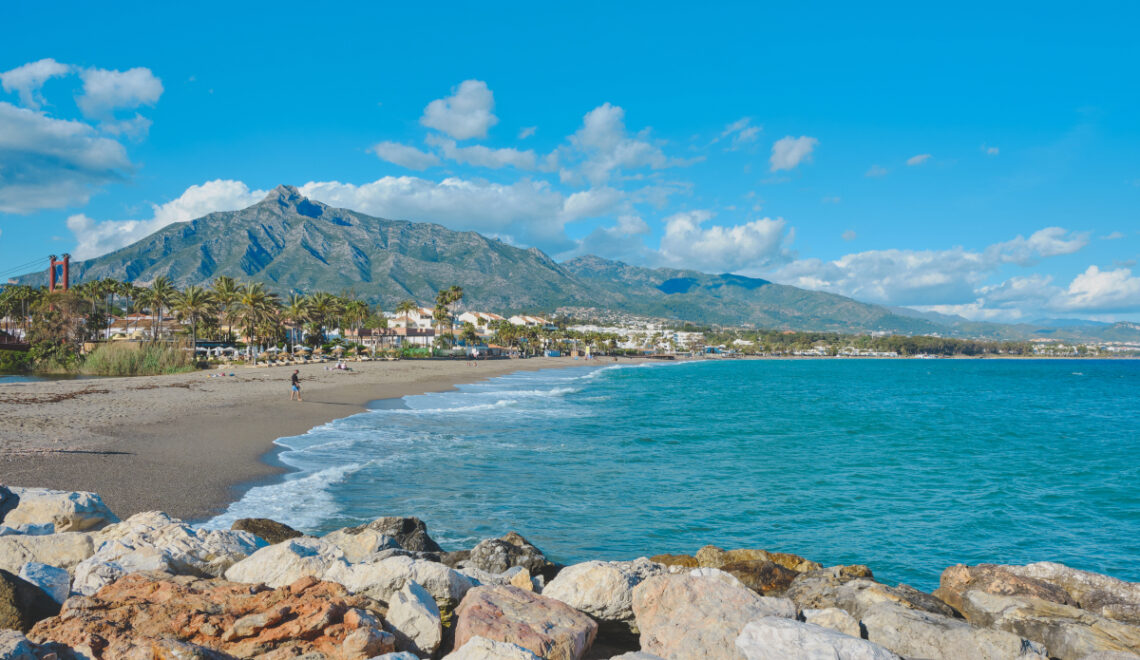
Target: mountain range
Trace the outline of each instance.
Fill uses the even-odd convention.
[[[382,219],[305,198],[295,187],[281,185],[259,203],[239,211],[217,212],[186,222],[172,224],[120,250],[70,265],[72,282],[109,277],[143,284],[165,275],[179,287],[207,283],[221,275],[263,283],[279,293],[348,292],[388,309],[407,298],[430,304],[438,290],[458,283],[464,290],[463,307],[501,312],[541,312],[563,307],[590,308],[704,324],[743,325],[780,329],[850,332],[885,332],[1007,338],[1054,336],[1082,338],[1106,333],[1140,337],[1132,324],[1023,326],[971,322],[962,318],[865,303],[841,296],[730,274],[715,275],[689,270],[641,267],[587,255],[560,264],[536,248],[524,249],[472,232],[457,232],[436,224]],[[43,284],[47,274],[42,272],[15,278],[20,283]]]

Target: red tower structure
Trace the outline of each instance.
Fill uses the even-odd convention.
[[[49,282],[49,292],[55,292],[58,283],[61,287],[61,290],[66,291],[69,287],[69,266],[70,254],[64,253],[62,260],[58,260],[56,255],[50,255]],[[62,282],[58,282],[57,267],[62,267]]]

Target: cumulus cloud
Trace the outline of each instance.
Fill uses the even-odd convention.
[[[1055,299],[1052,308],[1074,312],[1123,313],[1140,311],[1140,277],[1134,276],[1129,268],[1120,268],[1112,270],[1102,270],[1093,264],[1085,271],[1074,278],[1067,288]]]
[[[1101,240],[1118,240],[1124,238],[1125,234],[1119,231],[1114,231],[1106,235],[1100,236]]]
[[[857,238],[857,234],[854,230],[848,229],[842,233],[842,239],[849,242],[854,240]]]
[[[920,165],[924,163],[932,157],[932,155],[927,153],[928,154],[919,154],[908,158],[906,162],[907,166],[916,166]]]
[[[501,237],[510,242],[535,246],[556,252],[568,249],[572,243],[565,235],[564,197],[545,182],[522,179],[510,185],[451,177],[438,182],[411,176],[389,177],[361,185],[336,182],[310,182],[300,187],[301,193],[330,205],[352,209],[380,217],[440,223],[454,230],[470,230]]]
[[[770,171],[790,170],[795,168],[802,162],[811,160],[811,155],[818,142],[816,138],[804,136],[797,138],[787,136],[773,143],[770,159]]]
[[[624,110],[620,107],[606,103],[587,113],[579,130],[570,137],[571,150],[568,157],[580,159],[579,171],[591,183],[597,185],[604,183],[614,175],[624,170],[632,170],[644,168],[659,169],[687,164],[688,161],[668,158],[658,146],[648,141],[649,130],[644,130],[635,135],[628,135],[624,120]],[[578,172],[563,168],[561,179],[565,182],[576,180]]]
[[[744,117],[727,125],[718,137],[712,141],[715,143],[727,139],[731,139],[730,149],[737,149],[749,143],[756,141],[762,128],[761,126],[751,125],[751,117]]]
[[[239,181],[227,180],[216,180],[191,186],[177,198],[164,204],[151,204],[152,215],[149,219],[96,221],[84,214],[71,215],[67,220],[67,226],[76,238],[76,246],[72,253],[76,258],[86,259],[98,256],[129,245],[170,224],[192,220],[213,212],[237,210],[255,204],[266,196],[268,192],[261,190],[250,190],[247,185]]]
[[[1030,265],[1036,259],[1072,253],[1087,245],[1087,234],[1067,231],[1056,226],[1037,231],[1028,238],[1022,236],[975,251],[957,247],[945,250],[874,250],[846,255],[835,260],[805,259],[788,264],[772,273],[775,280],[802,287],[829,291],[861,300],[885,304],[923,306],[942,305],[968,305],[977,302],[985,281],[1004,264]]]
[[[493,94],[485,82],[477,80],[466,80],[452,90],[451,96],[433,101],[427,105],[419,122],[423,125],[438,130],[458,140],[474,138],[485,138],[489,129],[498,123],[498,118],[492,112],[494,105]]]
[[[534,135],[537,130],[537,126],[531,126],[527,127],[523,127],[518,134],[518,139],[522,140],[530,137]]]
[[[874,164],[866,171],[864,176],[872,178],[876,178],[884,176],[888,173],[887,169],[876,164]]]
[[[498,169],[509,166],[521,170],[534,170],[538,169],[551,170],[556,169],[556,161],[553,155],[541,161],[533,150],[519,150],[511,148],[491,148],[481,145],[461,147],[453,140],[436,136],[429,136],[427,140],[429,144],[437,147],[444,158],[463,164],[492,169]]]
[[[615,210],[625,197],[623,193],[615,189],[607,187],[603,187],[573,193],[565,200],[563,208],[563,217],[568,221],[601,216]]]
[[[761,269],[786,260],[789,256],[783,245],[790,237],[785,221],[781,218],[764,218],[733,226],[702,226],[714,216],[710,211],[699,210],[675,214],[665,219],[665,231],[660,243],[660,259],[665,265],[679,266],[717,272],[732,272]]]
[[[32,109],[38,109],[45,101],[40,92],[46,81],[54,77],[60,77],[70,74],[74,69],[69,65],[60,63],[51,58],[46,58],[37,61],[28,63],[0,74],[0,84],[6,92],[16,92],[23,106]]]
[[[116,109],[133,109],[143,105],[154,105],[158,100],[164,91],[162,83],[147,67],[137,67],[125,71],[91,68],[81,70],[80,75],[83,82],[83,92],[77,99],[77,103],[85,116],[98,119],[108,119]]]
[[[439,158],[433,154],[422,151],[412,146],[388,141],[384,141],[374,145],[370,150],[382,160],[410,169],[419,171],[440,164]]]
[[[26,213],[45,208],[57,208],[86,203],[93,192],[101,185],[126,179],[134,168],[122,144],[112,139],[100,136],[90,125],[81,122],[55,119],[40,112],[0,102],[0,213]]]

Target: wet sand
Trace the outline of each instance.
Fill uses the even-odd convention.
[[[513,372],[589,364],[565,358],[539,358],[523,360],[486,360],[471,368],[461,359],[352,363],[353,372],[326,370],[326,364],[265,368],[231,367],[224,371],[234,377],[209,378],[210,371],[165,376],[29,382],[0,384],[0,484],[98,492],[116,514],[124,517],[140,511],[161,510],[186,520],[201,520],[220,512],[248,486],[283,472],[268,455],[275,439],[304,433],[315,426],[363,411],[370,401],[448,390],[457,385]],[[295,367],[301,371],[303,403],[289,401],[289,377]]]

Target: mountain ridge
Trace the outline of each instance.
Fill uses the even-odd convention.
[[[136,242],[105,255],[71,263],[72,282],[109,277],[143,284],[165,275],[179,287],[206,283],[220,275],[262,282],[279,293],[348,292],[389,309],[403,299],[432,301],[436,291],[458,283],[465,291],[465,307],[509,312],[551,310],[560,307],[593,307],[639,315],[709,324],[742,325],[793,330],[1026,337],[1034,330],[1013,330],[1014,326],[975,323],[962,319],[865,303],[841,296],[733,274],[712,274],[686,269],[640,267],[587,254],[559,264],[538,248],[520,248],[472,231],[455,231],[434,223],[378,218],[305,198],[295,186],[279,185],[257,203],[240,210],[219,212],[166,226]],[[22,283],[45,283],[45,273],[32,273],[16,279]],[[1049,335],[1063,331],[1049,327]]]

